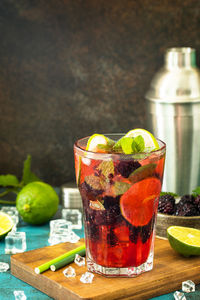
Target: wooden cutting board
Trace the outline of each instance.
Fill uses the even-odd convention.
[[[50,246],[14,255],[11,258],[11,273],[18,278],[24,281],[55,299],[64,300],[70,300],[87,299],[96,300],[131,299],[138,300],[147,299],[176,290],[181,289],[181,282],[188,279],[193,280],[196,284],[200,283],[200,257],[185,258],[175,253],[169,245],[168,241],[156,238],[155,247],[155,252],[154,267],[152,271],[144,273],[134,278],[108,278],[95,274],[92,284],[84,284],[80,282],[81,275],[86,271],[86,267],[79,267],[73,263],[72,265],[76,270],[77,277],[73,278],[67,278],[62,274],[65,267],[55,272],[49,270],[43,273],[38,275],[34,272],[34,268],[49,260],[50,260],[72,249],[76,246],[80,246],[84,240],[79,241],[76,245],[67,243]]]

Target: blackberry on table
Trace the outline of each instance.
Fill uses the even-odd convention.
[[[172,195],[168,194],[162,196],[161,197],[160,195],[158,207],[158,212],[171,215],[174,213],[175,207],[175,199]]]
[[[141,164],[137,161],[133,160],[131,161],[120,161],[115,167],[115,171],[117,174],[121,174],[123,177],[128,178],[131,173],[135,170],[141,166]]]

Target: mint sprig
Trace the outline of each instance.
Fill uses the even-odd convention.
[[[0,192],[0,197],[4,197],[10,193],[13,193],[18,194],[19,191],[27,184],[34,181],[40,181],[40,180],[31,170],[31,155],[28,155],[23,165],[22,178],[20,182],[16,176],[12,174],[0,175],[0,188],[2,187],[3,189],[1,193]],[[0,200],[0,204],[13,204],[16,202],[14,201]]]
[[[192,195],[195,197],[198,197],[196,196],[200,195],[200,186],[197,187],[197,188],[192,191]]]

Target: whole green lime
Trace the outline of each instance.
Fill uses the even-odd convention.
[[[36,225],[42,224],[50,220],[51,218],[57,211],[59,202],[59,198],[57,194],[53,188],[49,184],[37,181],[36,182],[32,182],[28,184],[18,193],[16,201],[16,206],[19,213],[24,221],[31,224]]]

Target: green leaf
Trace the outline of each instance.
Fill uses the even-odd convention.
[[[195,196],[195,197],[199,195],[200,195],[200,186],[197,187],[197,188],[192,191],[193,196]]]
[[[25,185],[31,182],[36,181],[40,181],[40,179],[32,172],[31,171],[31,155],[28,155],[26,160],[24,162],[23,172],[22,181],[24,185]]]
[[[116,181],[114,184],[114,191],[116,196],[124,194],[131,186],[132,185],[125,182]]]
[[[0,186],[6,187],[10,186],[15,187],[19,185],[19,182],[16,176],[14,175],[6,174],[8,175],[0,175]]]
[[[161,191],[160,196],[169,195],[174,196],[172,197],[177,197],[179,196],[175,193],[171,192],[162,192]]]
[[[133,145],[134,139],[131,137],[126,137],[128,138],[123,138],[121,141],[121,145],[122,149],[125,154],[132,154],[133,152]]]
[[[138,136],[134,138],[134,142],[136,143],[137,153],[142,152],[143,152],[145,148],[145,144],[144,139],[141,135],[138,135]]]
[[[110,174],[114,175],[114,165],[112,160],[108,160],[110,161],[102,161],[98,167],[99,170],[101,170],[101,172],[107,179]]]

